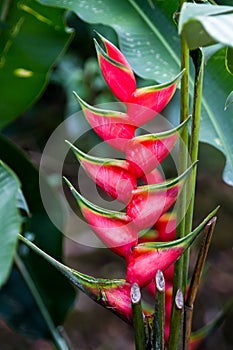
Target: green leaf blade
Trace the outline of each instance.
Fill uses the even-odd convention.
[[[222,49],[209,59],[207,64],[204,79],[202,113],[200,135],[200,140],[212,145],[224,154],[226,158],[226,162],[223,174],[223,179],[228,185],[233,185],[233,141],[232,137],[233,131],[233,127],[232,108],[230,107],[224,111],[226,98],[232,89],[233,80],[232,78],[225,69],[224,63],[225,59],[225,49]],[[215,78],[217,77],[221,77],[221,79]]]
[[[20,231],[22,221],[18,209],[17,198],[20,187],[19,181],[14,174],[4,163],[0,161],[0,191],[1,195],[0,208],[0,262],[0,287],[5,283],[9,275],[13,260],[16,247],[17,236]]]
[[[48,8],[30,0],[12,1],[6,20],[8,24],[1,34],[0,53],[0,94],[1,98],[0,109],[0,128],[2,128],[12,121],[28,108],[39,96],[43,90],[48,80],[48,74],[58,57],[66,47],[71,38],[71,34],[65,27],[63,21],[64,11],[59,9]]]
[[[9,165],[19,178],[22,185],[23,193],[26,199],[31,214],[26,226],[27,230],[27,234],[34,238],[35,242],[58,260],[62,260],[63,235],[51,222],[46,212],[41,199],[39,185],[39,174],[38,170],[26,157],[24,153],[2,135],[0,137],[0,158]],[[31,251],[21,251],[19,248],[19,255],[39,292],[50,315],[55,325],[60,325],[73,305],[76,293],[65,277]],[[37,315],[38,309],[32,297],[28,291],[27,286],[22,277],[15,268],[12,272],[10,278],[0,292],[0,313],[2,318],[10,325],[18,331],[31,335],[36,334],[37,337],[48,337],[48,332],[45,324],[41,320],[41,316]],[[55,212],[59,215],[59,221],[63,222],[62,208],[61,203],[55,194],[53,189],[49,186],[45,179],[42,179],[49,198],[51,198]],[[30,314],[25,320],[25,312],[30,309]],[[20,289],[20,293],[15,292],[14,284]],[[16,308],[11,306],[17,304]],[[52,284],[47,282],[52,280]],[[20,327],[23,322],[24,327]],[[0,243],[0,252],[2,247]]]
[[[120,48],[134,70],[139,76],[157,81],[163,83],[174,78],[180,70],[179,65],[179,56],[174,52],[174,47],[179,45],[179,39],[175,37],[176,30],[174,24],[170,22],[168,18],[158,9],[154,10],[150,9],[153,13],[154,21],[159,21],[163,23],[163,27],[169,29],[172,40],[168,40],[158,28],[153,23],[145,11],[149,5],[132,0],[128,0],[110,1],[104,0],[98,3],[94,0],[75,1],[55,0],[57,1],[45,0],[38,0],[42,3],[68,9],[75,12],[81,19],[89,23],[100,23],[112,27],[117,33],[119,38]],[[176,2],[172,0],[169,6],[176,7]],[[171,57],[168,70],[168,63],[166,57]],[[163,4],[162,6],[168,6]],[[143,61],[143,64],[139,63]]]
[[[233,35],[232,30],[233,12],[232,7],[226,6],[219,6],[207,4],[197,4],[185,3],[182,8],[179,21],[179,33],[183,32],[188,44],[190,50],[197,49],[198,47],[202,47],[212,45],[216,43],[221,43],[227,46],[233,46]]]

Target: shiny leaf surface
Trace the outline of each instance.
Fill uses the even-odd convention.
[[[21,229],[22,220],[18,208],[18,195],[20,187],[20,183],[16,176],[11,169],[7,167],[7,165],[0,161],[0,191],[1,195],[0,206],[0,249],[0,289],[6,281],[10,273],[13,261],[16,247],[17,236]]]
[[[71,38],[71,34],[66,28],[64,24],[64,10],[43,6],[36,1],[28,0],[18,0],[10,2],[6,16],[6,25],[1,31],[0,54],[0,94],[1,98],[0,107],[0,129],[12,121],[28,108],[39,96],[42,92],[47,82],[48,74],[58,57],[66,47]]]

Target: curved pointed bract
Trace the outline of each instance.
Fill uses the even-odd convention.
[[[125,151],[126,155],[126,159],[131,162],[133,170],[136,174],[137,177],[141,177],[149,173],[161,163],[168,155],[171,151],[179,137],[179,135],[187,124],[190,118],[187,119],[177,127],[173,129],[164,132],[153,134],[149,134],[135,137],[130,140],[126,145]]]
[[[204,227],[209,221],[216,213],[218,209],[218,207],[203,220],[203,221],[196,229],[186,236],[180,239],[170,242],[161,243],[155,242],[138,244],[132,248],[132,254],[128,256],[127,263],[127,267],[126,280],[130,283],[136,282],[141,287],[148,285],[154,278],[156,274],[157,270],[165,271],[168,267],[176,261],[191,244]]]
[[[84,101],[74,92],[74,94],[81,106],[84,114],[88,122],[101,139],[102,138],[105,141],[111,146],[123,152],[124,152],[126,143],[135,135],[136,126],[131,123],[130,122],[127,115],[125,113],[97,108],[91,106]]]
[[[120,101],[125,102],[129,96],[136,90],[136,82],[134,74],[131,68],[126,59],[123,55],[114,45],[104,38],[100,36],[105,46],[106,52],[102,49],[95,39],[95,45],[98,57],[100,69],[108,85],[114,94]]]
[[[66,178],[65,180],[79,205],[83,215],[88,223],[96,234],[102,241],[106,246],[119,255],[125,257],[129,254],[131,247],[137,244],[138,237],[137,236],[137,231],[132,223],[130,218],[124,213],[109,210],[101,208],[85,199],[81,194],[79,194],[69,181]]]
[[[130,283],[134,282],[138,283],[141,288],[147,285],[153,280],[155,275],[158,270],[164,271],[182,255],[185,249],[184,244],[179,244],[171,246],[166,247],[166,246],[161,247],[153,242],[152,246],[147,245],[150,243],[143,243],[133,247],[132,252],[128,259],[127,267],[126,280]]]
[[[136,179],[129,171],[130,167],[129,163],[125,160],[121,160],[105,158],[100,158],[91,156],[83,152],[68,142],[67,142],[85,170],[86,172],[101,189],[106,193],[113,198],[118,200],[124,203],[128,203],[132,196],[132,190],[135,189],[137,184]]]
[[[71,283],[78,288],[96,302],[100,304],[109,309],[127,322],[131,323],[132,319],[131,305],[130,294],[131,285],[123,279],[115,279],[111,280],[102,278],[98,279],[88,275],[79,272],[59,262],[47,254],[26,238],[19,234],[20,241],[22,241],[34,251],[41,256],[68,278]]]
[[[161,184],[153,185],[141,186],[136,189],[132,191],[133,195],[132,199],[127,207],[127,214],[132,220],[135,226],[140,230],[153,226],[160,217],[173,205],[177,198],[187,178],[193,168],[195,164],[194,164],[185,171],[185,172],[178,177],[172,180],[165,182]]]
[[[161,111],[162,111],[171,99],[176,89],[178,83],[183,74],[183,70],[171,81],[164,84],[157,85],[140,88],[136,90],[131,94],[127,100],[127,113],[129,117],[133,124],[140,126],[144,124],[150,120],[154,117]]]

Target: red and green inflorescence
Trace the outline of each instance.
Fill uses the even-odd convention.
[[[89,105],[76,95],[87,120],[96,134],[112,147],[124,153],[124,159],[99,158],[86,154],[74,146],[69,144],[83,168],[93,181],[105,192],[111,197],[124,203],[126,210],[122,212],[113,211],[101,208],[86,199],[66,180],[81,209],[84,217],[95,233],[104,244],[115,253],[121,256],[126,262],[126,270],[125,279],[120,280],[86,279],[80,275],[78,286],[93,299],[110,309],[128,322],[132,323],[132,316],[130,292],[133,283],[137,283],[141,289],[146,287],[151,293],[155,294],[155,274],[160,269],[164,274],[166,282],[166,315],[165,336],[168,340],[171,309],[172,284],[174,269],[174,262],[179,258],[194,239],[194,233],[189,234],[185,239],[175,240],[176,230],[176,218],[174,213],[169,213],[169,209],[173,206],[188,176],[191,172],[192,167],[175,179],[164,180],[158,168],[161,163],[170,153],[177,141],[180,133],[185,126],[186,122],[173,129],[158,133],[136,136],[136,130],[153,118],[166,106],[173,96],[182,73],[173,80],[165,84],[137,88],[134,74],[129,64],[123,55],[111,42],[100,36],[104,49],[96,41],[96,48],[101,71],[108,85],[113,93],[125,107],[125,112],[100,109]],[[145,316],[151,312],[144,310]]]

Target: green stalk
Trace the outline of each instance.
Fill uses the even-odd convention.
[[[195,69],[195,74],[194,87],[193,98],[192,121],[190,141],[190,156],[192,163],[197,161],[198,155],[199,138],[200,122],[201,111],[202,91],[203,82],[204,64],[204,58],[201,50],[197,49],[191,53]],[[190,232],[192,229],[193,218],[194,206],[195,195],[196,181],[196,175],[197,171],[195,167],[193,172],[189,178],[187,182],[187,189],[191,194],[191,198],[190,202],[186,216],[185,228],[185,232]],[[183,281],[187,281],[188,270],[189,260],[189,250],[187,250],[183,257],[184,261],[183,272]]]
[[[171,318],[171,323],[175,324],[176,323],[179,325],[174,329],[173,336],[176,341],[176,344],[172,344],[171,341],[172,338],[169,335],[169,338],[168,349],[173,348],[176,350],[179,349],[179,339],[181,339],[180,334],[181,328],[180,326],[183,319],[183,313],[184,303],[183,294],[181,289],[178,289],[175,295],[175,297],[173,305],[173,312]]]
[[[183,350],[189,350],[190,343],[191,331],[193,312],[193,308],[197,293],[200,284],[201,278],[202,273],[207,255],[210,245],[215,226],[217,217],[213,217],[208,223],[205,228],[204,237],[198,256],[193,275],[191,281],[189,289],[187,298],[185,303],[184,324],[184,335]]]
[[[163,271],[158,270],[156,274],[156,280],[155,278],[156,286],[156,291],[155,306],[154,327],[154,349],[157,350],[164,350],[165,348],[164,328],[165,324],[165,283],[164,276],[162,272]]]
[[[141,299],[141,294],[140,289],[137,283],[133,283],[131,289],[131,294],[130,292],[132,308],[133,322],[134,331],[135,339],[135,349],[138,350],[146,350],[146,340],[145,329],[142,310]]]
[[[176,350],[178,343],[178,338],[179,334],[176,330],[180,330],[181,322],[181,317],[176,317],[177,311],[175,303],[176,292],[180,289],[184,290],[183,291],[183,295],[185,293],[183,279],[183,259],[182,257],[176,262],[175,267],[173,285],[173,298],[171,319],[170,328],[169,342],[168,347],[169,350]],[[188,87],[189,83],[189,51],[188,46],[183,34],[181,34],[181,52],[180,56],[181,64],[181,70],[185,69],[184,74],[181,80],[180,101],[180,121],[181,123],[188,118],[189,112],[189,91]],[[184,237],[185,233],[185,224],[186,202],[186,186],[184,186],[183,190],[178,198],[177,203],[177,219],[178,225],[176,231],[176,238],[180,238]],[[181,140],[179,148],[179,172],[181,173],[187,169],[188,149],[188,127],[186,126],[183,130],[181,134]],[[186,1],[184,0],[180,0],[180,9]]]
[[[29,289],[33,296],[46,323],[54,341],[57,350],[71,350],[71,346],[70,348],[65,340],[61,335],[61,333],[56,327],[53,322],[49,313],[36,287],[32,279],[20,257],[16,254],[15,257],[15,263],[19,270]]]

